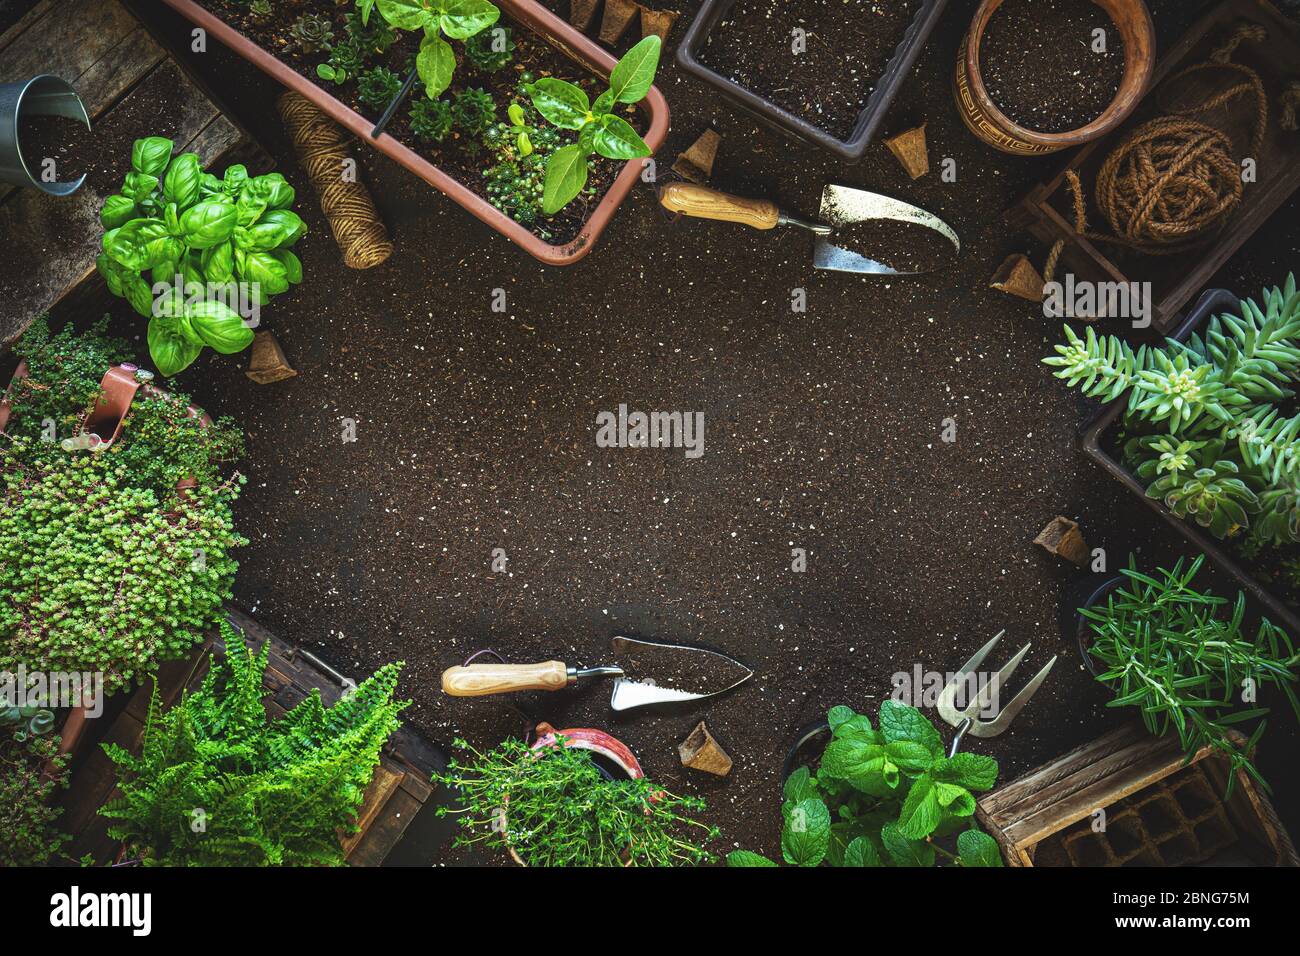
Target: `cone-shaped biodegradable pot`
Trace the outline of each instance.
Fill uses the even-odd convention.
[[[61,116],[84,123],[89,131],[91,123],[83,103],[71,84],[54,75],[40,75],[25,81],[0,84],[0,180],[20,187],[34,187],[48,194],[62,197],[74,193],[86,179],[84,174],[73,181],[42,181],[39,168],[32,168],[24,156],[19,138],[22,119],[32,116]]]

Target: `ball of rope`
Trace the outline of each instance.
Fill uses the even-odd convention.
[[[344,178],[345,163],[350,159],[343,132],[307,99],[294,92],[285,92],[278,101],[279,112],[293,142],[300,161],[319,197],[322,210],[329,223],[346,265],[355,269],[365,269],[381,264],[392,254],[394,247],[387,234],[386,228],[364,184]]]

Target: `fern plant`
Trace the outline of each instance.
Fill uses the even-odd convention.
[[[1265,290],[1259,300],[1242,300],[1236,314],[1216,315],[1184,344],[1170,339],[1164,346],[1144,346],[1136,350],[1114,336],[1098,337],[1090,327],[1082,338],[1067,326],[1066,339],[1044,363],[1054,368],[1054,375],[1092,398],[1113,401],[1128,393],[1123,430],[1132,437],[1124,447],[1124,459],[1148,483],[1148,495],[1162,499],[1177,515],[1196,521],[1221,538],[1240,537],[1243,549],[1253,552],[1265,543],[1277,546],[1300,543],[1300,415],[1295,405],[1295,383],[1300,380],[1300,294],[1293,274],[1282,287]]]
[[[238,632],[223,622],[224,658],[214,659],[201,687],[164,711],[155,692],[150,704],[139,756],[111,743],[104,749],[116,766],[121,797],[106,804],[99,812],[114,822],[108,833],[138,852],[146,865],[254,866],[281,865],[338,865],[344,862],[338,833],[357,830],[354,818],[385,742],[400,725],[398,714],[410,703],[393,700],[401,663],[387,664],[334,706],[326,708],[316,691],[278,720],[268,721],[263,703],[268,646],[254,655]]]

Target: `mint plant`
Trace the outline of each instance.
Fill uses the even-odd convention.
[[[528,91],[534,105],[545,119],[559,128],[578,132],[578,142],[557,149],[547,161],[542,210],[548,215],[558,212],[581,192],[588,178],[588,162],[593,153],[615,160],[627,160],[651,155],[651,151],[631,125],[613,112],[617,104],[632,105],[644,99],[653,84],[660,55],[661,42],[658,36],[652,35],[641,40],[621,58],[611,73],[609,86],[593,103],[579,86],[553,77],[540,78],[529,86]]]
[[[815,772],[806,767],[797,768],[784,784],[782,856],[786,863],[798,866],[930,867],[941,859],[957,866],[994,867],[1003,865],[996,842],[974,824],[975,800],[973,793],[993,788],[999,768],[991,757],[963,752],[947,758],[939,732],[917,709],[889,699],[880,706],[880,728],[873,728],[869,718],[841,705],[831,709],[827,717],[832,735]],[[729,866],[776,866],[760,854],[742,850],[728,854]],[[939,841],[956,834],[954,850]]]
[[[252,177],[242,165],[229,166],[221,180],[204,170],[196,153],[173,156],[173,142],[161,136],[136,140],[132,151],[131,170],[124,178],[121,192],[107,197],[99,215],[105,230],[96,266],[113,294],[125,298],[139,314],[149,319],[147,338],[153,362],[163,376],[172,376],[192,363],[206,345],[223,354],[237,353],[251,344],[254,334],[228,300],[247,297],[260,306],[302,280],[302,265],[291,248],[306,231],[306,223],[291,209],[296,193],[279,172]],[[168,292],[155,297],[155,284],[166,283]]]
[[[464,41],[496,23],[500,15],[498,8],[486,0],[358,0],[358,7],[363,25],[367,23],[374,9],[395,29],[423,32],[415,67],[429,98],[436,99],[450,86],[456,63],[454,50],[444,37]]]
[[[401,663],[386,665],[331,707],[325,707],[317,690],[275,721],[266,718],[264,679],[270,644],[253,654],[240,634],[222,620],[223,656],[214,655],[201,687],[165,711],[154,689],[138,755],[113,743],[103,747],[118,771],[119,796],[99,811],[113,823],[108,832],[140,855],[143,865],[188,866],[342,865],[339,833],[357,832],[355,817],[387,739],[400,727],[399,713],[410,703],[393,700]],[[193,826],[196,809],[203,812],[203,827]]]

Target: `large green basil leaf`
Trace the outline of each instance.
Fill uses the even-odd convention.
[[[235,164],[225,169],[222,185],[223,191],[233,200],[238,194],[249,177],[246,167],[241,164]]]
[[[403,30],[414,31],[436,23],[436,14],[428,9],[424,0],[377,0],[378,9],[386,21],[393,26]]]
[[[787,807],[785,817],[785,823],[782,834],[782,853],[786,862],[796,866],[811,867],[819,865],[826,855],[829,845],[831,823],[830,814],[824,802],[815,798],[801,801]]]
[[[500,14],[498,8],[486,0],[448,0],[438,21],[444,34],[454,39],[463,40],[475,35],[498,21]]]
[[[105,253],[100,253],[96,258],[96,266],[99,273],[103,277],[110,292],[115,296],[121,297],[124,293],[123,288],[123,276],[127,274],[123,267]]]
[[[287,249],[270,250],[270,255],[274,256],[285,267],[287,280],[292,284],[297,284],[301,283],[303,276],[301,260],[291,251]]]
[[[194,204],[198,198],[203,172],[197,155],[193,153],[186,153],[175,158],[169,166],[163,181],[163,195],[165,200],[176,204],[179,209],[183,210]]]
[[[543,211],[549,215],[556,212],[577,196],[586,183],[588,173],[587,158],[580,145],[570,145],[555,151],[547,161],[543,192]]]
[[[250,345],[254,337],[253,331],[245,325],[238,313],[222,302],[214,300],[205,300],[189,304],[187,316],[192,327],[205,343],[221,354],[231,354],[241,351]]]
[[[271,173],[257,178],[268,185],[267,208],[275,210],[289,208],[296,199],[296,191],[280,173]]]
[[[616,101],[624,103],[635,103],[644,98],[652,86],[660,57],[661,41],[656,34],[642,39],[622,57],[611,73],[610,80],[610,89],[614,92]]]
[[[175,262],[185,251],[183,243],[170,235],[166,225],[162,220],[150,218],[133,219],[117,229],[105,234],[105,251],[115,260],[128,269],[137,273],[146,271],[163,264]]]
[[[284,217],[278,217],[274,220],[260,222],[250,227],[237,229],[235,233],[235,244],[243,248],[256,251],[265,251],[277,248],[293,241],[297,233],[297,224]]]
[[[202,351],[202,345],[189,341],[179,330],[176,318],[152,317],[148,323],[147,338],[151,357],[160,374],[167,378],[174,375],[192,363]]]
[[[547,77],[538,80],[529,86],[528,91],[535,107],[550,123],[561,128],[575,130],[580,129],[587,123],[590,112],[589,100],[585,92],[574,84],[552,77]]]
[[[241,190],[236,204],[238,213],[238,223],[243,226],[248,226],[257,221],[264,211],[268,208],[272,185],[268,182],[259,178],[248,180]]]
[[[138,173],[156,177],[161,176],[170,161],[173,149],[172,141],[163,137],[154,136],[136,140],[133,145],[131,162],[132,170]]]
[[[159,182],[158,177],[152,174],[138,173],[133,171],[127,173],[124,178],[122,189],[123,194],[134,200],[138,204],[143,203],[151,197]]]
[[[258,226],[274,226],[285,235],[277,245],[281,248],[292,247],[307,231],[307,226],[304,220],[297,214],[290,210],[270,210],[264,214],[257,223]]]
[[[182,214],[180,222],[185,241],[190,247],[198,249],[207,249],[230,239],[237,223],[238,214],[236,206],[219,200],[207,200],[193,206]]]
[[[136,216],[136,206],[132,199],[123,195],[115,194],[107,197],[101,207],[100,216],[101,224],[107,229],[113,229],[119,227]]]
[[[601,125],[596,131],[593,143],[595,151],[604,156],[612,159],[623,160],[651,156],[651,151],[631,125],[621,118],[608,113],[601,120]]]
[[[429,97],[434,100],[443,93],[450,84],[455,68],[455,57],[451,46],[439,36],[433,34],[423,37],[416,61],[416,69]]]
[[[261,295],[267,297],[286,292],[289,286],[288,270],[282,262],[267,251],[253,251],[246,254],[243,278],[259,287]]]
[[[233,247],[230,242],[224,242],[201,252],[201,267],[206,280],[213,283],[226,283],[234,276],[234,264]]]
[[[151,317],[153,314],[154,298],[151,287],[138,274],[128,274],[123,276],[122,283],[123,294],[127,301],[137,313],[145,317]]]

